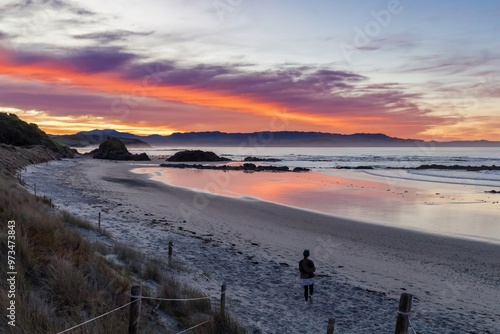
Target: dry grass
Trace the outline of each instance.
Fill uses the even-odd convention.
[[[67,224],[80,228],[97,232],[98,233],[107,237],[111,238],[112,236],[108,231],[101,227],[99,227],[94,224],[89,223],[89,222],[66,212],[63,212],[62,217],[63,215],[63,221]]]
[[[8,326],[8,318],[3,315],[0,319],[0,327],[7,333],[55,333],[87,320],[128,302],[129,282],[104,261],[102,257],[97,255],[99,248],[87,241],[73,229],[68,228],[68,220],[43,201],[30,194],[10,180],[0,179],[0,258],[2,277],[6,277],[7,249],[7,221],[14,220],[16,224],[16,291],[16,327]],[[128,313],[125,309],[83,326],[79,333],[118,333],[127,331],[128,321]],[[7,309],[9,301],[7,294],[8,288],[6,280],[1,280],[0,285],[0,308]],[[143,320],[142,325],[144,332],[151,332],[155,325]]]
[[[142,274],[142,278],[147,280],[151,280],[154,281],[158,283],[162,281],[163,276],[161,272],[161,265],[159,260],[151,259],[149,259],[144,266],[144,268]]]
[[[162,301],[160,304],[160,308],[168,314],[174,317],[178,321],[180,328],[186,328],[191,326],[193,317],[196,318],[200,313],[207,314],[211,313],[211,304],[209,299],[203,299],[205,300],[185,301]],[[205,297],[207,296],[199,291],[177,281],[173,279],[164,279],[158,290],[158,298],[177,299],[185,299]]]
[[[128,246],[124,244],[120,243],[115,243],[114,250],[115,254],[117,254],[119,260],[123,262],[128,270],[133,274],[140,274],[142,271],[143,262],[144,258],[143,254],[140,253]]]
[[[7,221],[14,220],[16,225],[16,327],[9,326],[7,316],[0,317],[0,333],[56,333],[107,312],[128,302],[131,276],[136,281],[147,280],[161,298],[195,298],[205,296],[201,292],[166,276],[168,264],[156,259],[150,259],[126,245],[118,243],[111,250],[102,244],[94,244],[88,241],[79,233],[79,229],[88,229],[111,237],[103,229],[69,214],[56,211],[48,200],[31,195],[12,179],[0,174],[0,277],[6,277],[7,249]],[[140,324],[140,333],[161,333],[166,331],[154,310],[156,306],[177,320],[180,328],[187,328],[210,318],[208,323],[197,329],[192,333],[226,333],[231,334],[244,333],[240,325],[227,317],[223,318],[213,311],[209,300],[182,302],[163,302],[144,300]],[[125,308],[77,329],[74,333],[127,333],[129,309]],[[6,310],[10,301],[7,297],[8,286],[5,279],[0,284],[0,308]],[[107,262],[104,255],[114,253],[124,264],[123,269]],[[173,261],[168,270],[181,271],[188,270],[179,262]],[[148,296],[151,291],[144,285],[143,294]]]

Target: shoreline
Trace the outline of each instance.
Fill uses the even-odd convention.
[[[284,173],[240,173],[233,171],[166,170],[160,167],[139,167],[131,170],[137,174],[146,174],[148,178],[171,187],[196,191],[202,199],[206,200],[213,195],[236,198],[241,200],[252,199],[310,212],[322,214],[338,219],[398,228],[448,237],[470,239],[500,245],[500,227],[497,223],[496,215],[500,214],[500,208],[495,200],[484,189],[490,188],[425,182],[412,180],[405,181],[358,171],[326,172],[311,172],[304,174],[293,175]]]
[[[330,219],[336,224],[340,224],[351,227],[359,224],[367,226],[360,229],[366,233],[367,230],[381,232],[382,235],[389,234],[408,234],[407,239],[421,238],[424,239],[435,238],[436,243],[440,243],[444,240],[448,240],[451,244],[455,241],[460,243],[467,242],[492,245],[496,247],[500,245],[500,240],[490,240],[472,236],[462,235],[458,235],[450,236],[407,227],[384,224],[373,221],[360,220],[317,210],[294,206],[250,196],[240,196],[237,194],[234,196],[222,194],[215,194],[204,191],[200,189],[194,189],[187,187],[168,184],[154,179],[151,174],[135,173],[135,168],[131,168],[130,172],[137,175],[142,180],[138,182],[136,179],[104,179],[107,181],[119,183],[123,185],[131,185],[152,186],[154,184],[184,191],[192,192],[194,196],[200,195],[212,198],[215,197],[221,200],[226,199],[232,203],[245,203],[249,205],[253,202],[257,202],[266,207],[269,206],[270,212],[274,206],[286,210],[296,211],[301,215],[303,214],[320,217],[319,221],[324,221]],[[363,241],[368,242],[374,241],[370,238]],[[384,229],[387,233],[382,233]]]
[[[449,308],[447,317],[460,324],[462,315],[474,312],[477,319],[468,319],[478,325],[484,320],[486,328],[495,328],[494,318],[500,316],[500,310],[494,296],[499,287],[500,267],[500,246],[486,242],[452,238],[344,219],[259,201],[211,196],[210,203],[200,210],[193,212],[189,221],[183,222],[180,207],[192,205],[197,192],[168,186],[151,180],[145,175],[134,174],[130,171],[141,164],[105,162],[78,158],[71,169],[62,162],[58,168],[45,167],[47,185],[38,187],[59,204],[90,217],[98,209],[107,211],[103,224],[115,237],[136,245],[152,254],[165,254],[166,239],[176,238],[176,244],[191,250],[197,255],[185,254],[181,258],[199,271],[208,270],[216,281],[229,281],[242,283],[242,290],[232,286],[240,296],[231,296],[236,315],[246,322],[252,322],[260,313],[260,327],[273,332],[284,323],[266,318],[259,308],[266,307],[291,319],[302,305],[293,305],[293,301],[300,301],[300,292],[297,285],[292,287],[269,283],[278,294],[277,300],[271,301],[259,295],[258,305],[247,305],[244,291],[258,290],[259,283],[270,278],[257,272],[255,282],[245,280],[256,267],[263,266],[277,275],[287,274],[283,281],[298,283],[294,267],[304,247],[310,248],[320,274],[318,293],[338,299],[339,291],[344,291],[343,303],[354,304],[366,298],[366,289],[378,291],[386,296],[382,304],[397,304],[396,298],[404,289],[418,297],[418,304],[425,305],[428,311],[419,315],[424,318]],[[87,203],[76,209],[71,198],[65,203],[62,198],[66,191],[81,195]],[[315,306],[337,310],[337,319],[342,320],[342,305],[333,306],[320,299]],[[226,263],[234,273],[218,263],[206,262],[211,255],[218,261],[231,256],[238,257]],[[310,316],[325,320],[334,315],[325,310]],[[290,301],[286,309],[279,312],[281,299],[286,297]],[[187,277],[210,290],[214,290],[215,286]],[[367,303],[375,309],[379,302],[370,297]],[[43,173],[37,172],[37,182],[42,182]],[[331,284],[333,288],[326,291],[326,283]],[[239,263],[243,269],[233,266]]]

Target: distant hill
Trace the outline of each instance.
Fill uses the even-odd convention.
[[[123,144],[129,148],[150,148],[151,145],[143,141],[136,136],[131,134],[125,133],[121,133],[114,130],[99,130],[94,132],[92,131],[85,132],[81,132],[71,135],[56,135],[58,136],[51,135],[52,139],[61,144],[66,145],[72,147],[76,147],[97,146],[104,142],[108,138],[119,138]]]
[[[14,114],[0,113],[0,143],[9,145],[22,147],[39,146],[43,146],[54,152],[59,154],[64,157],[72,157],[74,153],[67,147],[58,143],[53,140],[35,124],[30,124],[23,121]]]
[[[125,140],[139,140],[153,146],[182,146],[191,147],[224,146],[247,147],[258,146],[281,147],[411,147],[420,146],[427,147],[431,146],[444,147],[500,147],[500,141],[461,141],[439,142],[434,141],[428,142],[421,140],[390,137],[384,134],[359,133],[348,135],[317,132],[284,131],[276,132],[228,133],[215,131],[209,132],[174,133],[168,136],[155,135],[139,136],[107,129],[105,130],[95,130],[84,132],[69,136],[55,136],[54,138],[71,146],[76,146],[66,141],[61,141],[61,138],[74,138],[81,143],[90,138],[99,138],[94,140],[102,140],[107,136],[119,138],[128,146]]]

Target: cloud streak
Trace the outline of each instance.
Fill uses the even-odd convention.
[[[105,99],[112,102],[106,111],[95,105],[84,103],[87,114],[114,117],[118,113],[123,118],[129,117],[133,111],[149,109],[143,121],[153,123],[160,113],[158,108],[163,104],[171,106],[175,104],[193,106],[188,110],[215,129],[237,132],[239,123],[234,115],[246,115],[253,119],[261,119],[255,124],[261,124],[281,110],[287,110],[285,117],[295,129],[317,129],[334,132],[353,132],[357,131],[388,132],[392,135],[414,136],[432,126],[450,121],[444,117],[431,116],[428,110],[420,110],[414,101],[420,97],[415,94],[408,94],[396,85],[370,85],[367,77],[347,71],[334,70],[317,66],[285,66],[265,71],[251,71],[228,65],[208,65],[182,66],[173,61],[147,63],[140,57],[116,48],[89,48],[68,52],[63,56],[4,49],[0,49],[0,73],[22,80],[34,80],[42,86],[31,98],[50,113],[54,105],[50,96],[61,105],[78,105],[85,94],[110,96]],[[80,93],[72,95],[58,95],[53,92],[53,85],[70,88]],[[217,122],[218,115],[235,119],[233,126],[226,123],[219,129]],[[14,98],[30,100],[29,94],[11,92]],[[189,125],[176,122],[181,129],[189,130]],[[84,110],[77,108],[72,112],[81,114]],[[151,105],[151,101],[156,101],[156,106]]]

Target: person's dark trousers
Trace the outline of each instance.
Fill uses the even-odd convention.
[[[308,297],[309,295],[313,295],[314,285],[312,284],[310,285],[308,285],[304,286],[304,296],[306,301],[308,301]]]

